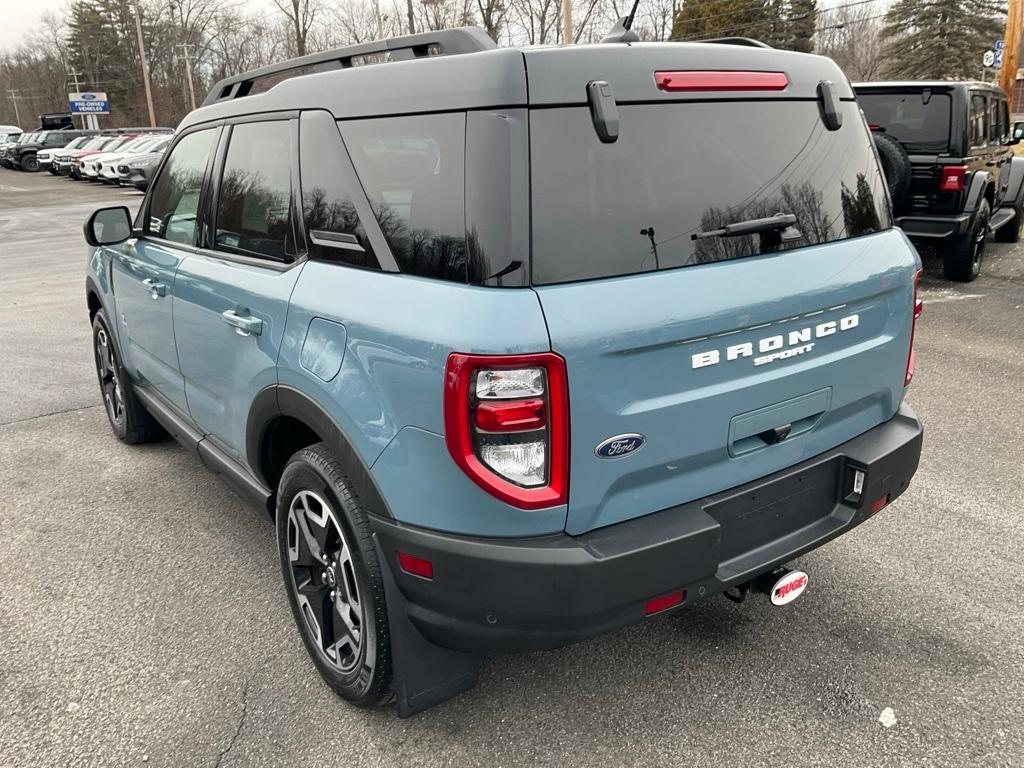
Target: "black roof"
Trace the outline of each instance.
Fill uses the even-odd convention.
[[[322,108],[341,118],[475,109],[586,104],[586,85],[595,79],[609,82],[617,100],[643,102],[753,98],[817,98],[817,85],[824,79],[834,83],[842,99],[854,99],[848,80],[830,58],[748,45],[712,43],[619,43],[529,48],[498,48],[479,30],[471,28],[430,33],[361,45],[291,61],[220,81],[211,91],[203,106],[186,117],[180,127],[251,113]],[[668,93],[658,89],[653,73],[666,70],[741,70],[785,72],[790,83],[784,92],[733,92]],[[249,95],[258,78],[278,76],[290,70],[328,67],[332,69],[291,77],[263,92]],[[399,51],[388,63],[356,65],[359,56],[372,60],[375,52]],[[430,38],[459,40],[456,50],[445,49],[443,42],[431,52]]]

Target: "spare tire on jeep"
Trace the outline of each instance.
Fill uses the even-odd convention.
[[[881,165],[887,182],[893,206],[898,206],[906,196],[910,187],[912,168],[910,159],[906,151],[898,140],[884,133],[873,133],[874,142],[879,155]]]

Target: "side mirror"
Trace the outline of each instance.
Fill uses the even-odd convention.
[[[127,207],[123,206],[98,209],[92,214],[83,227],[85,238],[88,244],[93,247],[114,245],[125,241],[132,236],[132,225],[130,213]]]
[[[1015,144],[1019,143],[1024,137],[1024,122],[1014,122],[1010,143]]]

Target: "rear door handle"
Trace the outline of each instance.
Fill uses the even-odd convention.
[[[152,278],[147,278],[142,281],[142,284],[150,290],[151,296],[154,300],[166,296],[167,289],[166,285]]]
[[[252,316],[242,316],[231,310],[227,310],[222,313],[222,318],[225,323],[234,327],[239,335],[246,336],[252,335],[257,336],[261,335],[263,327],[263,320]]]

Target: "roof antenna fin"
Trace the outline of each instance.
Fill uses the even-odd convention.
[[[613,26],[605,37],[601,39],[601,43],[626,43],[639,42],[640,38],[631,28],[632,27],[635,15],[640,0],[634,0],[634,1],[628,16],[620,18]]]

